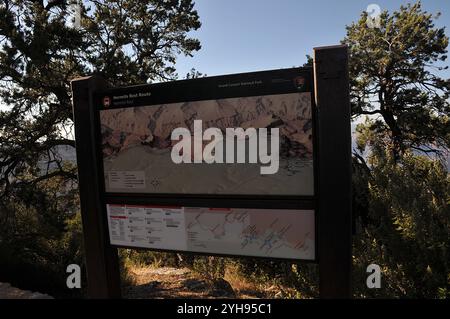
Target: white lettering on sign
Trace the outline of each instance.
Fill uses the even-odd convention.
[[[112,189],[145,189],[145,171],[109,171],[108,173],[109,181],[109,188]]]

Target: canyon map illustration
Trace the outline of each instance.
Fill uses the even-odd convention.
[[[314,195],[311,93],[307,92],[295,93],[232,98],[132,107],[106,109],[100,110],[101,135],[106,192],[135,193],[205,194]],[[218,128],[225,134],[226,128],[279,128],[280,144],[279,169],[277,173],[270,175],[260,175],[260,163],[217,163],[209,164],[187,163],[175,164],[171,158],[172,145],[171,134],[175,128],[184,127],[193,132],[193,120],[203,120],[203,130],[211,127]]]

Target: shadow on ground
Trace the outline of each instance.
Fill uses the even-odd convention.
[[[144,299],[151,298],[189,298],[193,299],[202,298],[262,298],[269,297],[262,292],[251,288],[241,289],[235,288],[227,281],[223,279],[211,280],[205,279],[185,268],[181,269],[164,267],[166,268],[145,268],[132,270],[131,274],[135,282],[134,286],[128,286],[123,288],[123,297],[128,298]]]

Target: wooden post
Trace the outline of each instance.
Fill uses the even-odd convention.
[[[314,65],[315,97],[318,116],[317,127],[318,147],[317,151],[318,167],[318,250],[321,298],[351,298],[351,273],[352,255],[351,232],[351,141],[348,60],[347,46],[332,46],[314,48]]]
[[[95,148],[95,107],[93,97],[95,91],[106,87],[106,82],[98,76],[84,77],[71,81],[73,104],[73,109],[75,128],[76,149],[78,168],[78,180],[84,240],[85,259],[87,271],[88,293],[89,298],[121,298],[119,265],[117,252],[117,248],[110,246],[109,239],[107,221],[104,204],[101,202],[98,160]]]

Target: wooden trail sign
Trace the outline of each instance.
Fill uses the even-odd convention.
[[[315,48],[314,67],[256,72],[119,88],[109,88],[106,81],[96,76],[74,80],[72,84],[80,195],[86,257],[89,296],[98,298],[121,297],[117,255],[117,247],[139,248],[200,254],[299,260],[319,263],[321,297],[350,297],[351,239],[351,146],[347,54],[346,46]]]

